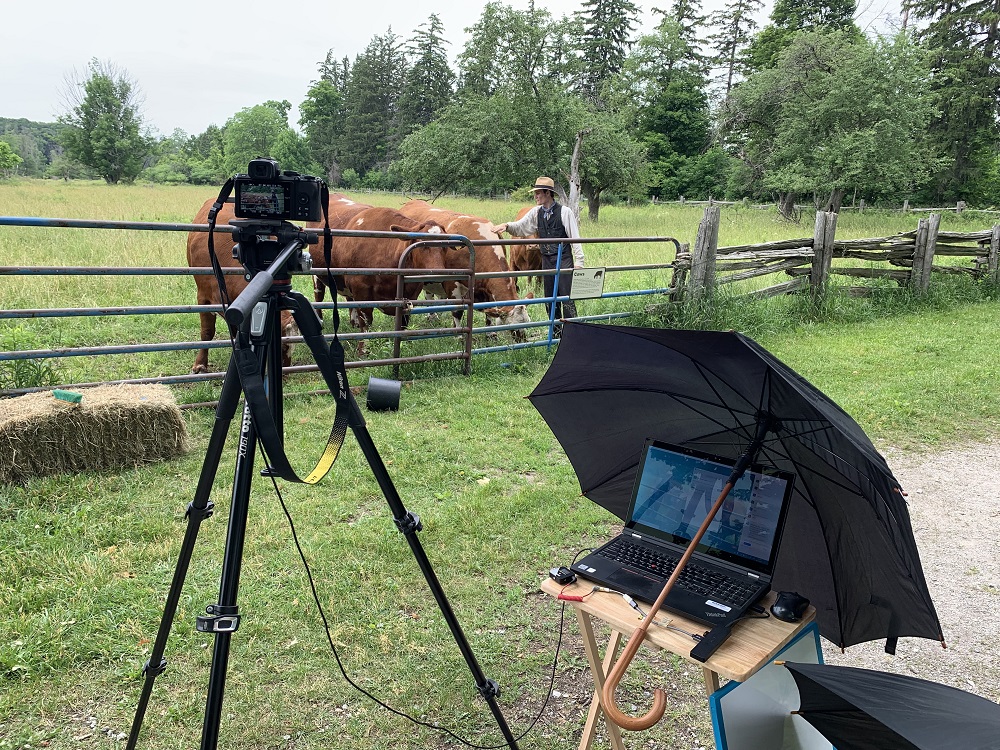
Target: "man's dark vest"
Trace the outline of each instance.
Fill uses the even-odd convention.
[[[546,212],[540,205],[537,216],[537,230],[539,238],[567,238],[568,235],[561,219],[562,207],[558,202],[554,202],[548,219],[546,219]],[[546,244],[541,246],[541,252],[546,255],[556,255],[558,244]]]

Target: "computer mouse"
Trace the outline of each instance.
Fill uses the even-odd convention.
[[[795,592],[790,592],[784,591],[779,593],[775,601],[772,605],[770,609],[771,614],[778,619],[787,622],[797,622],[801,620],[802,616],[809,604],[809,600]]]

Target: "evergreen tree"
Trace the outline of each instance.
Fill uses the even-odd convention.
[[[338,90],[343,92],[346,88],[350,79],[350,62],[347,56],[338,61],[333,57],[333,49],[327,51],[327,53],[323,62],[319,64],[320,79],[329,82]]]
[[[627,59],[622,73],[615,82],[616,93],[613,102],[623,108],[631,105],[633,123],[639,138],[646,146],[651,167],[651,193],[670,199],[688,193],[687,173],[694,167],[710,144],[711,126],[705,66],[696,49],[697,39],[670,14],[664,14],[655,32],[640,38]]]
[[[857,39],[861,34],[853,19],[857,9],[857,0],[776,0],[770,16],[770,23],[755,37],[750,46],[749,55],[752,69],[759,70],[774,67],[781,52],[787,48],[796,34],[801,31],[842,31]]]
[[[749,46],[758,27],[755,17],[762,7],[764,0],[731,0],[727,4],[709,16],[708,23],[714,30],[707,40],[714,52],[710,59],[713,68],[721,70],[721,79],[724,91],[724,97],[728,97],[736,80],[746,75],[750,66]]]
[[[385,35],[374,37],[363,52],[357,56],[351,68],[350,79],[345,95],[346,115],[342,140],[342,167],[353,169],[363,177],[372,168],[386,169],[394,157],[399,144],[399,103],[406,72],[406,62],[401,43],[390,28]]]
[[[426,22],[420,26],[408,42],[407,53],[413,58],[406,72],[403,89],[399,102],[401,135],[404,136],[431,122],[437,112],[450,103],[454,93],[455,75],[448,63],[446,47],[448,42],[443,35],[444,28],[437,14],[432,14]]]
[[[307,93],[305,99],[299,106],[300,117],[299,124],[303,129],[312,160],[319,163],[330,186],[339,186],[341,181],[342,140],[346,115],[343,91],[335,84],[336,77],[324,75],[320,80],[313,83]]]
[[[620,72],[633,41],[631,35],[637,24],[639,9],[631,0],[585,0],[577,13],[583,24],[580,46],[583,68],[580,84],[581,93],[591,102],[598,103],[602,101],[602,89],[604,84]]]
[[[981,0],[919,0],[909,5],[916,18],[930,21],[916,36],[931,55],[930,89],[938,112],[931,122],[929,131],[941,154],[947,156],[947,166],[935,174],[925,190],[925,199],[936,202],[962,200],[983,204],[995,203],[998,186],[995,175],[996,156],[1000,141],[998,122],[1000,115],[1000,71],[998,43],[998,19],[1000,8],[996,0],[985,2]]]
[[[687,62],[689,68],[707,66],[707,58],[701,53],[700,49],[702,42],[699,35],[706,23],[707,18],[702,12],[699,0],[673,0],[672,6],[666,11],[654,7],[654,12],[671,19],[676,23],[678,37],[680,41],[689,51],[690,58]]]
[[[70,157],[92,169],[108,183],[132,182],[142,169],[154,141],[143,132],[140,91],[134,80],[124,71],[109,63],[102,63],[94,58],[89,65],[90,76],[84,82],[71,82],[66,95],[71,107],[70,111],[59,117],[59,122],[66,126],[61,133],[61,141]]]

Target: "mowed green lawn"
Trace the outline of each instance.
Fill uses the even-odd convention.
[[[398,413],[366,413],[368,429],[407,508],[424,520],[420,540],[485,674],[501,685],[500,704],[515,734],[522,734],[542,708],[560,627],[560,608],[537,592],[541,576],[610,533],[616,520],[581,496],[572,470],[544,423],[525,398],[543,374],[550,355],[542,349],[477,358],[470,378],[460,376],[454,363],[409,371]],[[142,668],[154,638],[186,526],[184,515],[202,466],[214,415],[210,410],[185,411],[194,449],[182,459],[133,470],[36,479],[25,486],[0,486],[0,748],[121,748],[139,697]],[[746,304],[720,308],[732,327],[747,331],[854,415],[879,446],[921,451],[1000,436],[996,323],[1000,306],[987,291],[946,286],[917,305],[886,289],[890,302],[853,301],[832,307],[825,320],[780,301],[749,313]],[[279,484],[343,665],[352,680],[399,711],[438,724],[481,746],[504,744],[356,442],[350,437],[331,474],[315,487]],[[239,598],[244,620],[232,643],[219,746],[238,748],[458,748],[455,739],[392,714],[351,688],[337,668],[281,503],[269,483],[259,479],[252,488]],[[195,617],[216,600],[230,503],[235,434],[231,434],[213,489],[216,514],[202,526],[167,647],[168,671],[157,680],[139,747],[158,750],[198,745],[213,639],[195,630]],[[0,214],[187,222],[213,190],[41,182],[0,186]],[[0,228],[0,250],[8,265],[184,265],[183,234]],[[711,727],[698,671],[668,657],[636,660],[625,681],[620,703],[636,714],[648,709],[647,689],[663,685],[671,696],[668,718],[637,741],[654,748],[711,747]],[[21,281],[0,287],[1,307],[192,303],[190,278],[104,282],[67,277],[47,280],[27,293]],[[592,690],[574,619],[568,616],[555,679],[556,692],[522,748],[575,748]],[[55,331],[53,322],[0,323],[0,331],[44,343],[84,340],[122,343],[161,333],[167,341],[196,325],[180,315],[163,334],[164,321],[94,322],[91,329]],[[692,242],[701,209],[606,207],[599,225],[583,222],[587,236],[670,235]],[[298,396],[286,400],[287,449],[296,467],[306,471],[325,443],[335,408],[329,398]],[[811,235],[811,221],[788,226],[766,213],[725,209],[721,244]],[[517,203],[441,200],[441,204],[503,220],[516,214]],[[915,226],[914,217],[883,216],[881,226],[863,226],[855,236],[879,236]],[[398,206],[403,196],[354,196]],[[353,372],[351,383],[363,386],[369,373]]]

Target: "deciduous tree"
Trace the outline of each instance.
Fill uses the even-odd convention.
[[[108,62],[103,63],[94,58],[89,65],[89,77],[82,81],[69,79],[65,94],[68,111],[59,117],[59,122],[66,126],[61,133],[61,141],[69,156],[92,169],[110,184],[133,181],[143,168],[145,159],[152,147],[152,138],[144,132],[141,109],[142,97],[137,84],[125,71]]]
[[[288,101],[271,101],[244,109],[228,120],[223,129],[224,156],[223,163],[228,175],[246,172],[248,163],[255,158],[275,158],[283,170],[290,170],[308,173],[315,170],[309,156],[308,151],[301,139],[288,125],[287,118],[291,105]]]
[[[756,73],[735,89],[727,105],[725,125],[748,167],[748,182],[742,188],[760,195],[779,195],[786,206],[794,195],[812,194],[829,210],[837,210],[845,193],[855,190],[866,199],[906,195],[935,164],[930,148],[920,134],[925,132],[932,111],[925,89],[927,81],[921,53],[905,36],[872,41],[844,32],[802,32],[779,57],[775,67]]]
[[[852,19],[858,7],[856,0],[776,0],[770,16],[770,22],[753,40],[748,51],[751,66],[755,71],[775,66],[781,52],[788,47],[795,35],[801,31],[841,31],[860,38],[861,33]]]
[[[9,177],[14,171],[24,160],[14,152],[9,143],[5,141],[0,140],[0,177]]]

